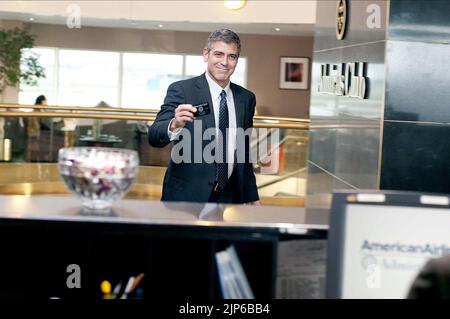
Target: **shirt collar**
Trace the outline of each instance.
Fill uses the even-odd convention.
[[[222,91],[223,89],[228,97],[230,93],[230,83],[232,82],[229,82],[225,88],[223,88],[218,84],[214,81],[207,71],[206,70],[205,74],[210,90],[212,98],[215,99],[219,98]]]

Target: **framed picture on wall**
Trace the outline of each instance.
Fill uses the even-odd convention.
[[[280,57],[280,83],[279,85],[280,89],[308,90],[309,76],[309,58],[305,57]]]

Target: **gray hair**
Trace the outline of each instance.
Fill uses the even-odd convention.
[[[232,43],[236,44],[238,51],[238,57],[240,54],[241,48],[241,44],[239,36],[234,32],[228,29],[220,29],[215,31],[210,34],[207,40],[207,49],[211,51],[213,42],[218,41],[222,41],[228,44]]]

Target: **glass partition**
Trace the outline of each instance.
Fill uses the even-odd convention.
[[[147,111],[136,109],[34,106],[0,105],[0,135],[0,194],[68,193],[59,176],[57,164],[58,150],[63,147],[76,146],[96,146],[133,149],[138,152],[141,165],[138,178],[127,196],[133,198],[147,198],[159,200],[164,173],[170,160],[171,145],[164,148],[155,148],[149,145],[147,135],[148,129],[155,117],[157,111]],[[262,204],[273,205],[303,206],[306,192],[306,168],[308,144],[308,120],[255,117],[254,125],[258,132],[257,138],[252,139],[251,148],[258,154],[253,165]]]

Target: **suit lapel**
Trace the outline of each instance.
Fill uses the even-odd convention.
[[[202,100],[200,101],[204,101],[209,103],[211,113],[205,116],[203,121],[204,125],[204,129],[210,128],[214,128],[215,126],[215,120],[214,109],[211,96],[210,90],[205,74],[204,74],[199,77],[198,78],[197,83],[196,85],[199,90]]]
[[[244,120],[245,112],[244,108],[245,108],[244,102],[242,96],[235,85],[232,82],[230,85],[230,89],[232,90],[234,102],[236,117],[236,125],[239,129],[240,126],[242,128],[244,124]]]

